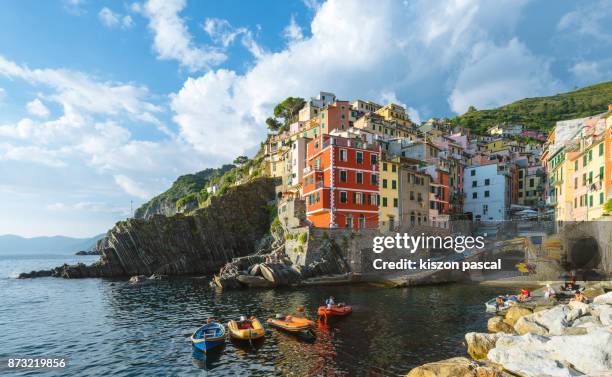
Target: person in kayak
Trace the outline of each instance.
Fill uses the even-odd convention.
[[[547,284],[544,293],[544,298],[548,300],[552,299],[556,299],[556,291],[552,288],[550,284]]]
[[[335,302],[334,301],[334,297],[332,296],[330,296],[330,298],[326,300],[327,309],[330,310],[331,310],[331,309]]]

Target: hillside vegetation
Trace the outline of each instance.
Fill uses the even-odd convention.
[[[608,104],[612,103],[612,82],[607,82],[586,87],[569,92],[546,97],[526,98],[495,109],[483,110],[478,110],[471,108],[464,114],[456,117],[451,120],[453,124],[459,125],[470,129],[478,133],[484,133],[487,128],[504,122],[524,124],[528,128],[548,132],[554,125],[556,121],[590,116],[607,111]]]

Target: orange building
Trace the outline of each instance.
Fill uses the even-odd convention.
[[[347,101],[342,101],[338,100],[322,109],[319,115],[314,118],[304,127],[300,129],[303,137],[316,138],[323,134],[328,134],[335,129],[346,130],[351,127],[350,121],[351,107],[350,103]]]
[[[377,228],[379,220],[379,173],[380,147],[378,143],[367,143],[359,139],[351,139],[327,135],[320,135],[315,139],[309,142],[307,146],[307,165],[304,171],[304,180],[303,193],[306,203],[306,212],[308,220],[316,227],[327,228],[343,227],[348,228]]]

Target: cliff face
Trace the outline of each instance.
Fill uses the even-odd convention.
[[[98,250],[102,253],[100,261],[90,266],[79,265],[73,266],[63,266],[55,269],[52,275],[71,278],[78,277],[110,277],[129,276],[142,274],[189,275],[213,273],[232,258],[247,255],[255,250],[257,242],[268,232],[271,219],[267,204],[274,199],[274,179],[262,178],[249,183],[228,189],[225,195],[212,198],[211,204],[188,215],[178,214],[171,216],[156,215],[147,220],[139,219],[131,219],[117,224],[98,245]]]

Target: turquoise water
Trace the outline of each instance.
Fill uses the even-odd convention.
[[[91,279],[68,280],[53,278],[14,280],[15,272],[58,265],[66,261],[93,261],[96,257],[0,257],[0,334],[0,358],[12,356],[61,356],[70,359],[66,370],[22,371],[16,375],[44,375],[133,376],[148,375],[271,376],[385,376],[402,374],[422,363],[460,355],[465,352],[462,343],[465,332],[486,330],[486,318],[483,302],[502,291],[497,288],[456,285],[399,289],[383,289],[366,286],[322,287],[294,290],[251,290],[220,292],[210,289],[204,279],[173,279],[134,287],[123,280]],[[316,328],[316,341],[308,343],[274,330],[268,331],[265,341],[257,347],[246,347],[229,342],[222,350],[205,358],[192,350],[187,337],[210,316],[224,322],[248,311],[264,320],[278,312],[289,312],[303,304],[312,318],[317,307],[329,294],[354,306],[353,315]]]

